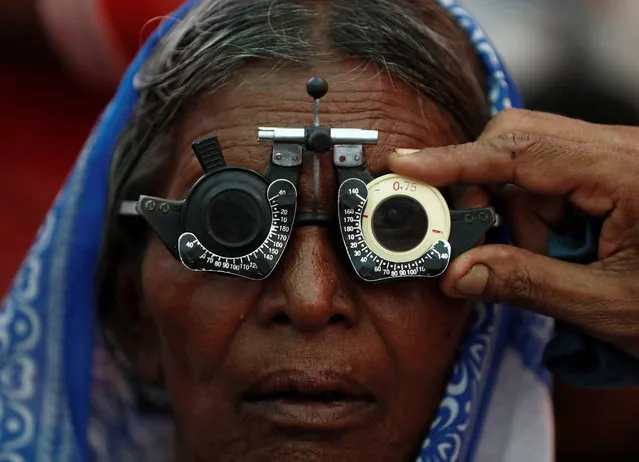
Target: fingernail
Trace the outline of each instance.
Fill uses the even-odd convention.
[[[398,148],[394,150],[399,156],[403,156],[413,154],[418,152],[422,150],[420,149],[410,149],[402,148]]]
[[[482,295],[484,293],[489,277],[489,269],[483,265],[479,264],[474,266],[473,266],[469,272],[455,284],[454,288],[457,293],[461,295],[472,296]]]

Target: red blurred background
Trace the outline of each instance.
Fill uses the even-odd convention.
[[[0,216],[4,225],[0,228],[2,255],[0,261],[0,297],[6,292],[45,214],[74,162],[98,116],[109,100],[127,63],[133,58],[139,46],[156,25],[160,17],[179,5],[180,0],[44,0],[58,12],[53,24],[48,23],[37,0],[0,0]],[[88,45],[85,51],[92,64],[97,64],[97,79],[92,75],[78,71],[77,60],[83,58],[77,50],[65,48],[64,37],[59,37],[59,31],[69,31],[69,36],[84,34],[86,26],[103,34],[93,38],[104,42],[93,44],[96,49],[108,48],[110,55],[104,57],[104,62],[98,61]],[[94,5],[79,17],[79,4]],[[75,11],[65,16],[65,11]],[[102,28],[95,26],[98,21]]]

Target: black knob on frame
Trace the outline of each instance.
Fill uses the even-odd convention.
[[[307,92],[315,101],[325,96],[328,91],[328,84],[326,80],[322,78],[318,77],[312,77],[307,83]]]
[[[192,143],[192,148],[202,167],[205,173],[206,174],[225,167],[226,163],[217,137],[213,135],[199,140]]]
[[[310,151],[317,152],[325,152],[329,150],[332,146],[332,140],[331,135],[330,128],[326,127],[312,127],[307,130],[307,147]]]

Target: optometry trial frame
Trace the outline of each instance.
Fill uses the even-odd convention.
[[[214,135],[195,141],[191,147],[203,170],[203,175],[192,187],[184,200],[178,201],[143,195],[136,201],[126,201],[121,204],[120,215],[140,215],[150,226],[172,255],[190,270],[227,274],[254,280],[263,280],[273,272],[285,251],[295,226],[307,225],[338,226],[345,250],[356,274],[367,282],[422,277],[430,278],[440,276],[454,258],[474,246],[499,221],[493,207],[464,210],[450,210],[444,197],[438,189],[410,178],[392,174],[374,178],[366,166],[365,145],[378,144],[378,131],[353,128],[332,128],[319,125],[320,99],[329,91],[325,79],[314,77],[307,82],[307,92],[315,101],[313,126],[296,128],[264,127],[258,128],[258,141],[273,144],[269,164],[263,174],[238,166],[227,166],[218,138]],[[318,214],[319,172],[318,155],[331,154],[338,178],[337,217]],[[314,152],[315,199],[312,213],[297,215],[298,185],[304,152]]]

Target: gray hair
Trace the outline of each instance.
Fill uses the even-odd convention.
[[[488,121],[488,112],[480,69],[466,36],[434,0],[335,0],[326,3],[289,0],[201,0],[161,41],[136,79],[140,94],[133,116],[119,142],[113,162],[110,201],[105,238],[98,274],[98,311],[103,325],[121,340],[134,334],[132,326],[139,315],[119,306],[114,297],[123,290],[134,290],[140,295],[140,287],[127,288],[115,287],[129,276],[139,284],[141,257],[149,232],[140,221],[125,221],[117,215],[117,204],[123,200],[135,200],[140,194],[157,194],[165,185],[175,160],[175,128],[186,107],[197,98],[220,89],[249,62],[256,60],[271,60],[275,71],[283,63],[306,64],[327,55],[326,42],[352,56],[374,64],[433,101],[450,116],[454,130],[462,141],[473,140]],[[320,29],[326,23],[326,32]]]

